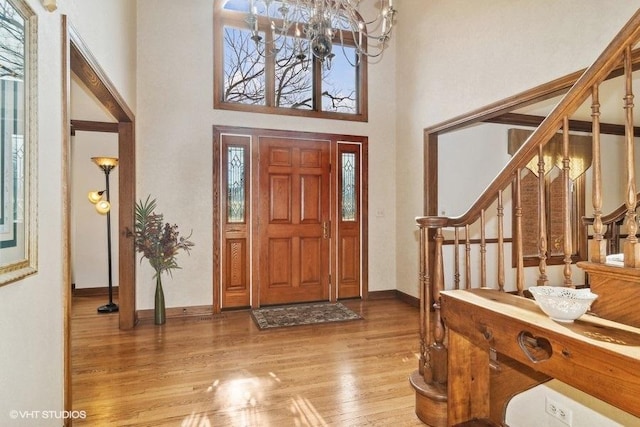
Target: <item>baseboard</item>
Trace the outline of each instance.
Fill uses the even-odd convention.
[[[109,292],[108,291],[109,287],[95,287],[93,288],[74,288],[72,291],[72,295],[75,297],[82,297],[103,296],[107,296]],[[113,298],[118,298],[118,289],[119,289],[116,285],[113,289]]]
[[[414,307],[419,308],[420,306],[420,299],[418,298],[405,293],[398,290],[396,290],[396,298]]]
[[[368,299],[371,300],[394,299],[398,298],[397,297],[396,294],[396,290],[384,290],[382,291],[370,291],[368,294]]]
[[[202,306],[174,307],[166,308],[166,319],[188,318],[201,317],[211,318],[213,315],[213,308],[209,305],[204,305]],[[154,320],[154,309],[147,309],[143,310],[138,310],[137,312],[138,322],[144,322],[150,320]]]
[[[398,290],[385,290],[383,291],[373,291],[369,292],[368,296],[369,300],[395,299],[397,299],[410,305],[416,307],[420,307],[420,302],[418,298],[412,296],[402,292]]]

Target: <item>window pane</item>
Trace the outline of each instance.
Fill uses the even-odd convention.
[[[251,32],[248,30],[229,27],[224,27],[224,101],[255,105],[265,105],[265,65],[264,58],[257,53],[256,44],[251,38]],[[264,38],[264,33],[259,34]]]
[[[343,221],[356,221],[357,211],[356,182],[355,171],[356,171],[355,162],[356,160],[355,153],[342,153],[341,158],[342,187],[341,196],[342,218]]]
[[[312,66],[308,64],[309,60],[308,56],[304,58],[300,56],[300,52],[308,52],[308,41],[304,40],[297,41],[291,37],[286,37],[280,50],[276,56],[275,76],[276,80],[274,105],[280,107],[284,107],[308,110],[313,109],[313,95]],[[305,62],[308,65],[305,70]]]
[[[232,223],[241,223],[245,222],[245,166],[245,147],[229,146],[227,152],[227,203],[228,207],[227,222]]]
[[[245,0],[227,0],[223,7],[224,9],[236,11],[247,12],[249,11],[249,3]]]
[[[356,63],[357,58],[355,48],[347,46],[334,45],[333,52],[336,56],[332,58],[330,70],[326,65],[323,66],[322,79],[322,110],[325,111],[358,114],[357,74],[358,68],[351,65]]]

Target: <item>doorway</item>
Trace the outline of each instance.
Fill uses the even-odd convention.
[[[268,305],[367,297],[367,166],[367,137],[214,126],[214,193],[213,197],[214,263],[214,312],[225,309]]]
[[[71,72],[81,81],[88,90],[113,118],[116,123],[99,123],[74,120],[74,126],[78,129],[107,132],[116,132],[118,136],[118,146],[117,151],[119,156],[118,169],[119,178],[117,190],[113,191],[118,193],[118,223],[114,225],[118,232],[118,267],[119,325],[120,329],[132,329],[136,324],[135,301],[135,252],[132,236],[134,220],[135,190],[135,132],[134,115],[107,77],[80,37],[67,22],[63,15],[63,29],[68,41],[67,69],[65,73],[70,81]],[[70,130],[66,136],[66,164],[68,170],[70,151]],[[68,128],[72,128],[68,110],[65,115]],[[69,109],[69,102],[65,102],[66,108]],[[69,216],[69,205],[65,214]],[[66,179],[70,179],[69,170]],[[65,92],[69,93],[68,86]]]

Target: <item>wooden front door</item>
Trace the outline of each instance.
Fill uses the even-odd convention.
[[[213,255],[213,309],[216,313],[226,309],[267,305],[361,297],[366,299],[368,294],[367,257],[367,142],[365,137],[344,135],[216,126],[214,130]]]
[[[259,237],[260,269],[259,273],[260,287],[260,305],[277,304],[324,300],[329,300],[330,198],[330,141],[290,139],[274,137],[261,137],[259,142],[260,152],[258,233]]]

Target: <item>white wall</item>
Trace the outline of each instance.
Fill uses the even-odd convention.
[[[39,140],[37,153],[38,193],[36,197],[38,221],[37,237],[38,241],[38,273],[23,280],[0,287],[0,340],[2,347],[0,354],[0,425],[35,425],[34,420],[10,418],[10,410],[62,410],[63,362],[63,350],[61,266],[61,160],[60,137],[62,132],[60,109],[60,66],[59,19],[45,13],[39,2],[29,1],[39,20],[38,44],[40,53],[38,59],[38,128]],[[39,425],[61,425],[57,422],[40,420]],[[47,190],[41,191],[44,183]]]
[[[127,0],[111,0],[107,2],[92,0],[77,2],[58,1],[59,9],[53,13],[46,12],[38,0],[26,0],[38,15],[38,104],[37,199],[38,273],[25,279],[0,287],[0,340],[2,347],[0,354],[0,425],[23,426],[61,426],[61,420],[54,418],[10,418],[10,411],[61,411],[63,407],[63,295],[62,270],[63,261],[62,198],[63,191],[62,148],[62,77],[61,13],[70,13],[72,21],[82,28],[82,34],[100,63],[108,63],[109,74],[124,88],[126,97],[135,98],[135,81],[128,56],[122,54],[122,46],[135,46],[124,29],[135,28],[135,4]],[[112,32],[112,37],[100,37],[102,43],[86,40],[101,32]],[[116,46],[107,44],[119,40],[123,41]]]
[[[213,279],[212,228],[212,125],[223,125],[361,135],[369,137],[369,290],[395,289],[394,261],[396,256],[394,233],[395,215],[394,197],[395,186],[395,117],[389,113],[395,110],[394,67],[394,46],[385,53],[381,63],[369,65],[369,122],[363,123],[213,110],[213,43],[212,38],[213,4],[212,0],[190,0],[187,8],[183,3],[170,0],[138,0],[138,93],[137,136],[139,181],[138,196],[144,198],[149,193],[158,198],[158,207],[168,221],[177,223],[183,231],[193,230],[194,249],[189,257],[180,253],[178,261],[181,267],[163,284],[168,307],[211,304]],[[153,284],[151,268],[145,262],[138,271],[137,309],[147,309],[153,307]],[[384,211],[384,217],[375,216],[377,211]]]
[[[129,0],[59,0],[63,5],[60,9],[69,16],[69,22],[73,26],[96,59],[107,76],[129,107],[135,114],[137,101],[136,84],[136,56],[137,52],[136,39],[136,2]]]
[[[417,259],[418,241],[414,218],[423,214],[422,186],[423,178],[423,129],[546,82],[590,65],[640,5],[637,0],[616,4],[615,8],[609,7],[597,0],[545,0],[533,2],[524,0],[494,0],[482,2],[467,0],[402,0],[399,4],[396,73],[397,101],[397,169],[404,172],[397,176],[396,218],[397,266],[396,270],[398,290],[417,296]],[[492,162],[495,155],[489,150],[474,158],[474,165]],[[441,183],[440,193],[456,196],[461,193],[460,188]],[[449,167],[463,170],[475,166],[458,163],[456,157]]]
[[[546,383],[536,386],[512,398],[506,407],[505,422],[509,427],[566,427],[570,425],[576,427],[630,427],[640,425],[640,418],[633,416],[561,382],[554,379]],[[546,411],[546,405],[553,403],[560,409],[564,411],[571,423],[561,421]]]

